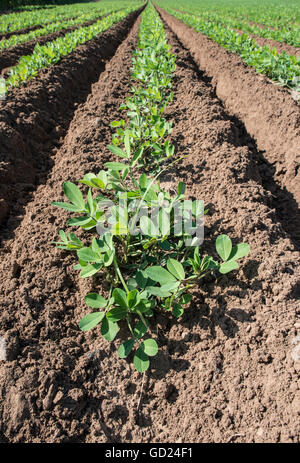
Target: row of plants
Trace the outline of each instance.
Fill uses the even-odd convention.
[[[203,202],[198,200],[186,200],[185,185],[180,181],[173,195],[162,188],[159,177],[171,165],[177,162],[170,160],[175,148],[166,140],[171,128],[162,116],[167,104],[172,101],[172,75],[175,69],[175,56],[171,53],[161,21],[153,5],[149,3],[142,15],[137,48],[133,55],[132,77],[133,81],[132,91],[120,109],[127,112],[124,119],[112,121],[111,126],[116,130],[107,149],[122,160],[105,163],[104,168],[97,173],[89,172],[78,182],[88,190],[83,193],[76,184],[68,181],[63,184],[63,191],[69,202],[53,202],[54,206],[65,209],[75,215],[66,222],[69,227],[76,227],[88,232],[80,239],[75,232],[60,230],[60,240],[55,244],[62,250],[76,252],[78,261],[74,268],[79,271],[82,278],[93,277],[95,286],[101,281],[101,288],[108,288],[101,293],[93,292],[85,295],[85,303],[94,310],[79,321],[79,328],[84,331],[98,327],[102,336],[108,341],[114,341],[122,323],[128,328],[128,338],[120,340],[118,354],[121,359],[130,356],[137,371],[144,373],[149,367],[151,358],[159,352],[157,342],[151,335],[158,311],[169,313],[177,318],[181,317],[192,298],[191,290],[199,286],[200,280],[210,273],[226,273],[239,267],[237,261],[249,253],[249,245],[244,243],[233,246],[228,235],[219,235],[216,241],[216,253],[221,260],[206,255],[202,244],[203,218],[206,213]]]
[[[53,23],[48,24],[42,28],[36,29],[25,34],[21,34],[13,35],[6,40],[4,39],[0,41],[0,50],[9,49],[9,48],[20,44],[25,43],[31,40],[69,28],[80,25],[87,22],[95,20],[104,15],[122,9],[121,6],[124,6],[124,2],[115,2],[108,5],[110,6],[103,6],[99,8],[95,11],[90,12],[86,12],[82,14],[74,19],[60,20]]]
[[[15,32],[30,27],[42,25],[56,21],[59,19],[67,19],[78,16],[84,11],[91,11],[96,8],[95,5],[88,4],[84,5],[80,9],[80,5],[73,5],[56,6],[53,8],[37,9],[11,13],[0,17],[0,34],[5,34],[9,32]]]
[[[107,1],[83,3],[67,5],[53,6],[53,8],[48,8],[36,9],[28,11],[18,12],[0,16],[0,34],[5,34],[18,31],[27,28],[35,26],[41,26],[63,20],[74,19],[84,14],[88,14],[110,8],[113,10],[129,7],[132,3],[132,1],[118,0],[117,2],[113,1]],[[118,2],[118,7],[116,6]]]
[[[274,40],[298,47],[300,46],[300,29],[296,26],[283,26],[279,29],[263,28],[256,24],[250,24],[248,18],[235,18],[227,15],[222,12],[203,12],[195,11],[195,8],[189,8],[183,5],[180,8],[186,13],[190,13],[194,15],[200,15],[202,19],[204,19],[209,22],[214,23],[235,29],[264,38]]]
[[[261,47],[251,38],[246,34],[240,34],[233,30],[225,27],[220,24],[193,15],[180,12],[172,8],[167,7],[165,0],[158,2],[159,6],[167,12],[199,32],[205,35],[223,47],[233,52],[238,54],[247,65],[254,67],[257,72],[265,75],[274,81],[282,85],[292,88],[296,88],[295,78],[300,76],[300,57],[289,55],[286,52],[278,53],[276,49],[267,46]]]
[[[225,16],[240,19],[246,19],[250,22],[258,23],[267,27],[273,27],[279,29],[293,27],[295,23],[299,26],[300,18],[299,5],[298,0],[290,0],[288,3],[281,0],[198,0],[187,0],[183,2],[182,0],[168,0],[168,6],[183,10],[192,8],[195,14],[215,13],[218,14],[220,13]]]
[[[61,3],[65,4],[70,3],[81,3],[90,2],[90,0],[1,0],[0,12],[5,9],[8,8],[15,10],[19,9],[22,10],[26,9],[31,10],[37,8],[43,7],[43,6],[48,8]]]
[[[72,32],[68,33],[63,37],[57,39],[42,46],[37,43],[32,54],[28,56],[21,57],[17,65],[10,69],[9,76],[5,82],[7,91],[13,87],[18,87],[24,82],[36,76],[41,69],[49,67],[54,64],[58,63],[63,57],[73,52],[78,46],[87,42],[93,39],[103,32],[110,28],[114,24],[121,21],[130,13],[135,10],[137,6],[133,2],[133,6],[111,14],[103,18],[90,26],[81,27]]]

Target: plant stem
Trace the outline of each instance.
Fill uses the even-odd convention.
[[[114,257],[113,262],[115,270],[117,274],[120,279],[120,280],[123,285],[123,286],[127,293],[129,293],[129,290],[122,275],[117,262],[116,257]]]

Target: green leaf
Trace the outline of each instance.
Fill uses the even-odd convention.
[[[59,202],[51,202],[51,205],[54,206],[62,208],[72,212],[78,212],[82,211],[82,208],[69,203]]]
[[[105,162],[105,167],[108,169],[112,170],[121,171],[127,168],[128,166],[125,164],[118,162],[107,162],[106,164]]]
[[[184,312],[183,308],[182,307],[180,304],[174,304],[172,310],[173,315],[177,318],[179,318]]]
[[[161,289],[165,291],[171,291],[171,292],[179,287],[180,283],[180,281],[173,281],[175,282],[168,283],[161,286]]]
[[[91,329],[93,328],[101,322],[105,316],[105,312],[95,312],[87,315],[81,319],[79,323],[79,327],[82,331],[86,331]]]
[[[154,281],[163,284],[171,283],[175,281],[176,281],[175,277],[164,268],[160,266],[155,266],[151,267],[148,267],[145,271],[146,275]]]
[[[68,240],[65,232],[63,231],[65,230],[60,230],[59,233],[59,235],[62,241],[66,243],[68,242]]]
[[[230,255],[228,260],[236,260],[246,256],[250,251],[250,247],[249,244],[245,243],[241,243],[233,247],[233,248]]]
[[[219,272],[223,274],[225,274],[233,270],[238,269],[238,263],[234,260],[230,260],[232,261],[228,261],[221,264],[219,268]]]
[[[112,322],[116,322],[126,317],[127,313],[127,308],[121,307],[116,307],[112,309],[107,313],[107,319],[111,321]]]
[[[151,301],[144,300],[144,301],[139,302],[134,308],[134,312],[137,313],[143,313],[148,312],[148,311],[151,307]],[[154,302],[153,300],[152,302]],[[145,302],[146,301],[148,302]]]
[[[105,170],[101,170],[100,172],[99,170],[98,176],[97,174],[98,179],[102,182],[104,186],[103,188],[105,189],[108,180],[107,179],[107,172]],[[94,182],[94,179],[93,180]]]
[[[110,126],[113,127],[119,127],[121,125],[120,121],[116,121],[116,120],[112,122],[111,122]]]
[[[119,288],[115,288],[113,291],[112,295],[114,299],[115,303],[122,307],[127,309],[128,308],[127,301],[127,296],[124,290],[123,290]]]
[[[77,186],[74,183],[70,182],[64,182],[63,186],[63,190],[68,199],[76,206],[82,210],[86,209],[85,208],[85,203],[81,192]]]
[[[80,277],[85,278],[92,276],[100,270],[103,264],[97,263],[93,264],[90,264],[84,267],[81,272],[80,275]]]
[[[101,328],[101,333],[104,338],[108,341],[113,341],[115,338],[119,330],[118,324],[107,319],[107,317],[105,317],[102,323]]]
[[[92,192],[91,188],[89,188],[87,198],[87,204],[88,210],[91,216],[92,214],[93,216],[94,210],[94,204],[93,199]]]
[[[178,195],[181,195],[185,193],[186,187],[184,183],[183,182],[179,182],[177,190]]]
[[[216,248],[217,252],[224,262],[225,261],[226,261],[230,255],[232,249],[232,245],[231,240],[227,235],[220,235],[216,240]]]
[[[133,331],[135,338],[139,339],[144,336],[144,335],[147,331],[148,327],[148,324],[147,326],[140,320],[137,324]]]
[[[150,362],[148,357],[141,347],[139,347],[136,352],[134,356],[134,366],[137,371],[141,373],[142,373],[148,369],[150,365]]]
[[[122,344],[121,344],[118,350],[118,354],[120,359],[126,358],[130,353],[133,347],[135,341],[133,340],[135,339],[131,339],[126,341]]]
[[[130,156],[130,143],[129,134],[129,130],[127,130],[129,129],[125,130],[125,134],[124,141],[125,149],[127,154],[127,158],[131,157]]]
[[[119,157],[128,159],[129,157],[130,156],[118,147],[113,145],[108,145],[107,148],[114,154]]]
[[[134,154],[131,161],[131,166],[133,167],[136,163],[141,157],[143,154],[144,148],[142,147],[138,149]]]
[[[185,278],[185,274],[184,269],[181,263],[175,260],[176,259],[169,258],[167,262],[167,267],[170,273],[175,276],[178,280],[182,280]]]
[[[184,305],[189,303],[192,299],[192,295],[190,294],[183,294],[180,299],[179,302],[180,304]]]
[[[150,356],[154,356],[157,354],[158,350],[158,346],[155,340],[153,339],[146,339],[141,345],[142,348],[146,354]]]
[[[95,262],[99,263],[102,262],[101,257],[90,248],[85,247],[78,250],[77,253],[79,259],[85,262]]]
[[[163,236],[165,236],[170,234],[170,225],[171,227],[170,219],[170,215],[166,210],[162,209],[159,210],[158,219],[160,234]]]
[[[80,226],[88,224],[91,220],[92,219],[88,216],[81,216],[83,217],[79,217],[73,218],[68,220],[67,223],[70,226]]]
[[[107,267],[111,265],[112,264],[115,253],[115,251],[113,250],[108,250],[104,255],[103,260],[105,267]]]
[[[96,293],[89,293],[84,298],[86,303],[89,307],[96,308],[102,308],[106,306],[107,304],[107,300],[100,295]]]
[[[138,290],[135,289],[131,291],[127,294],[127,304],[130,309],[131,309],[137,305],[140,301],[140,295],[138,291]]]
[[[94,187],[101,189],[105,189],[105,185],[106,186],[104,182],[102,182],[104,181],[96,177],[92,179],[91,182],[90,186],[96,188]]]
[[[139,182],[140,188],[141,190],[145,190],[147,187],[147,178],[146,174],[142,174],[139,178]]]
[[[138,270],[136,274],[136,281],[139,288],[144,289],[146,286],[148,280],[148,276],[147,276],[146,272],[142,271],[143,270]]]
[[[164,289],[161,288],[163,287],[153,286],[148,286],[146,289],[148,293],[157,297],[163,298],[171,296],[173,294],[169,291]]]

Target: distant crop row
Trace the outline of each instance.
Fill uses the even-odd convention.
[[[36,76],[41,69],[48,67],[59,62],[61,58],[71,53],[80,45],[96,37],[102,32],[106,31],[114,24],[122,20],[130,13],[136,9],[136,4],[132,3],[135,6],[113,13],[90,26],[80,28],[57,39],[42,46],[38,44],[35,47],[32,55],[22,57],[17,65],[11,68],[9,75],[6,81],[6,89],[13,87],[17,87],[24,82]]]
[[[66,29],[91,21],[98,19],[102,16],[111,12],[122,9],[120,8],[124,6],[124,2],[115,2],[112,4],[111,2],[110,6],[102,6],[102,2],[96,11],[86,12],[78,16],[74,19],[61,20],[48,24],[43,27],[29,32],[24,34],[20,34],[14,35],[7,39],[0,40],[0,50],[9,49],[9,48],[20,44],[25,43],[31,40]]]
[[[276,29],[264,27],[254,24],[250,24],[248,18],[244,18],[244,19],[232,17],[226,14],[222,11],[218,12],[208,12],[200,11],[195,8],[187,7],[184,3],[176,6],[181,10],[187,13],[190,13],[200,17],[208,22],[230,27],[231,28],[241,30],[247,33],[261,37],[274,40],[292,45],[296,47],[300,47],[300,29],[295,25],[283,26],[279,29]],[[167,4],[171,4],[171,2],[167,2]]]
[[[9,32],[15,32],[26,28],[48,24],[59,21],[69,19],[74,19],[79,16],[109,8],[114,9],[124,8],[128,7],[131,2],[126,2],[125,0],[121,0],[117,2],[106,1],[104,2],[95,2],[66,5],[55,6],[48,8],[36,9],[22,12],[18,12],[0,16],[0,34],[5,34]],[[118,2],[119,7],[115,7]]]
[[[199,32],[205,35],[223,47],[238,54],[247,65],[254,67],[256,71],[283,85],[293,88],[296,86],[295,77],[300,76],[300,57],[291,56],[284,52],[279,54],[276,50],[266,46],[262,47],[257,44],[254,39],[250,38],[247,34],[240,34],[233,30],[220,24],[207,20],[206,18],[180,12],[167,6],[171,2],[164,0],[157,3],[166,11]]]
[[[277,29],[294,27],[295,24],[299,28],[300,18],[300,10],[298,0],[290,0],[288,3],[281,0],[184,0],[168,0],[168,5],[177,9],[186,10],[193,7],[195,14],[215,13],[218,14],[220,13],[225,16],[257,23],[267,26],[277,28]]]

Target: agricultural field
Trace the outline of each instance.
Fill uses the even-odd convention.
[[[110,0],[87,2],[4,1],[0,22],[0,309],[0,443],[223,443],[300,443],[300,213],[300,1],[259,0]]]

